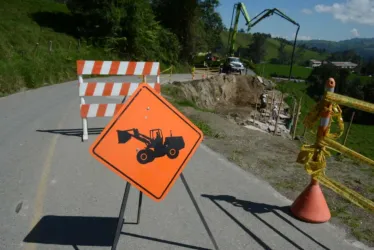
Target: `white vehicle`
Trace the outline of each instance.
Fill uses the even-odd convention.
[[[233,72],[237,72],[241,74],[244,72],[245,68],[243,64],[238,57],[228,57],[226,61],[221,70],[222,70],[222,73],[224,73],[228,74]]]

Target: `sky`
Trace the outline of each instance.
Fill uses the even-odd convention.
[[[374,0],[242,0],[247,9],[250,18],[254,17],[265,9],[277,8],[301,25],[298,35],[298,40],[305,40],[318,39],[334,41],[346,40],[353,38],[370,38],[374,37]],[[264,19],[251,29],[250,33],[258,32],[271,34],[273,36],[282,37],[293,41],[297,27],[293,24],[275,14]],[[226,27],[230,26],[234,4],[240,1],[230,0],[220,0],[220,5],[216,10],[221,16]],[[246,29],[245,20],[242,14],[239,20],[239,29],[242,28]]]

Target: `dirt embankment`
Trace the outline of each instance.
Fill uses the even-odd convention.
[[[213,111],[218,114],[223,115],[228,119],[242,126],[245,126],[250,129],[259,129],[266,132],[272,132],[275,128],[275,119],[272,119],[272,109],[277,106],[282,108],[276,112],[284,113],[284,109],[288,108],[287,104],[281,101],[281,93],[273,89],[274,83],[260,77],[247,75],[219,75],[209,78],[196,80],[185,82],[175,82],[171,85],[175,87],[173,95],[179,100],[184,100],[188,102],[193,103],[199,108]],[[288,132],[284,124],[284,115],[279,121],[279,125],[277,130],[278,134],[286,135]],[[267,95],[266,102],[266,107],[261,107],[261,95]]]
[[[212,110],[215,109],[219,109],[223,107],[241,107],[245,106],[250,107],[256,104],[256,102],[265,89],[265,85],[260,82],[256,77],[236,75],[222,75],[205,79],[179,83],[181,82],[174,82],[173,85],[178,86],[180,91],[178,91],[178,98],[185,99],[195,103],[199,107]]]

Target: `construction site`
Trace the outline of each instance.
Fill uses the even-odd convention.
[[[295,119],[295,113],[288,104],[282,100],[288,96],[275,89],[275,83],[270,80],[258,76],[230,74],[230,75],[217,74],[212,76],[181,83],[179,82],[173,82],[171,87],[175,89],[175,97],[186,102],[195,103],[199,108],[213,111],[221,116],[226,118],[230,121],[251,130],[257,130],[265,133],[269,133],[288,138],[290,138],[292,123]]]
[[[232,74],[228,75],[200,73],[194,80],[182,82],[176,81],[164,85],[162,92],[165,97],[177,106],[180,111],[202,128],[204,132],[204,143],[215,151],[220,153],[236,164],[266,181],[289,199],[294,201],[310,181],[310,176],[305,171],[304,166],[296,162],[303,143],[313,144],[317,135],[309,134],[309,142],[300,134],[295,135],[294,127],[296,123],[302,124],[304,120],[298,119],[300,109],[299,100],[295,100],[294,105],[290,106],[284,101],[293,97],[278,90],[276,85],[282,84],[259,76]],[[371,231],[374,218],[370,211],[365,210],[351,203],[339,194],[326,187],[322,187],[333,216],[331,220],[334,224],[346,230],[347,234],[356,237],[360,233]],[[370,166],[366,165],[345,157],[330,157],[326,174],[333,179],[362,194],[369,199],[374,198],[369,188],[372,184],[371,175],[362,175],[362,171],[370,171]]]

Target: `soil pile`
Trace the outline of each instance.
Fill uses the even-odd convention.
[[[209,78],[196,80],[180,83],[182,82],[174,82],[171,84],[179,87],[176,93],[178,95],[178,99],[182,99],[190,101],[194,103],[201,108],[212,109],[216,110],[226,106],[226,108],[233,107],[244,107],[255,106],[256,102],[259,102],[259,97],[265,90],[265,85],[256,77],[245,75],[219,75]]]

